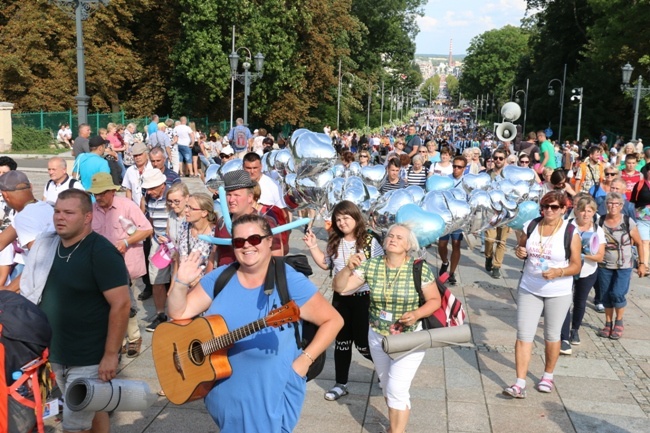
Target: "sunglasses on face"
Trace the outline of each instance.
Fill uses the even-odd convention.
[[[505,157],[494,157],[494,160],[502,161],[505,160]]]
[[[560,209],[561,207],[560,205],[556,204],[548,205],[548,204],[546,205],[541,205],[541,208],[545,210],[549,210],[556,211]]]
[[[250,236],[247,238],[232,238],[232,244],[234,248],[243,248],[247,241],[251,246],[256,246],[260,244],[262,240],[273,235],[263,235],[256,234]]]
[[[466,167],[463,165],[452,165],[453,169],[463,169]]]
[[[360,158],[367,158],[370,156],[366,155],[360,155]]]
[[[605,176],[616,176],[616,173],[607,172],[606,171]]]

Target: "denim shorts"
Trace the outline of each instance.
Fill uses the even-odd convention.
[[[640,236],[643,241],[650,241],[650,221],[642,220],[637,220],[636,222],[638,231]]]
[[[464,237],[463,236],[463,232],[460,230],[456,230],[450,234],[443,236],[439,237],[439,241],[447,241],[451,238],[452,241],[462,241]]]
[[[179,162],[182,163],[192,164],[192,152],[190,147],[188,146],[178,145],[177,148],[178,148],[179,158]]]
[[[98,379],[98,365],[74,367],[63,365],[51,362],[52,369],[56,376],[56,381],[64,397],[68,386],[76,379],[81,378]],[[91,411],[74,411],[70,410],[66,403],[63,406],[63,429],[70,432],[89,430],[91,429],[95,413]]]

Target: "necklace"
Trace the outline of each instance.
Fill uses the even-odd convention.
[[[64,256],[60,254],[61,241],[60,241],[58,246],[57,247],[57,253],[58,257],[62,259],[66,259],[66,263],[68,263],[70,259],[73,254],[79,247],[83,241],[87,236],[87,235],[79,241],[75,247],[69,254]]]
[[[539,247],[540,255],[543,255],[546,248],[558,230],[563,221],[562,219],[559,219],[558,222],[552,232],[547,238],[545,242],[542,242],[543,236],[543,226],[541,223],[539,226],[539,234],[540,238],[539,243]]]
[[[400,275],[402,269],[404,265],[407,261],[408,260],[408,256],[406,256],[403,263],[402,263],[398,269],[396,276],[393,278],[392,282],[388,282],[388,265],[387,260],[388,259],[384,258],[384,291],[388,291],[392,290]]]

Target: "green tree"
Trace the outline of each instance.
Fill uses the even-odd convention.
[[[439,92],[440,88],[440,83],[441,79],[439,75],[436,74],[431,77],[424,81],[424,82],[420,88],[420,96],[428,101],[435,100]]]
[[[520,64],[528,54],[528,39],[529,35],[526,31],[509,25],[502,28],[488,31],[472,39],[464,61],[463,73],[459,84],[461,92],[471,98],[476,94],[494,93],[499,103],[509,100],[511,89],[515,81]]]
[[[451,75],[447,75],[445,80],[446,84],[447,91],[450,97],[454,101],[458,101],[459,92],[460,88],[459,85],[459,81],[456,76],[449,74]]]

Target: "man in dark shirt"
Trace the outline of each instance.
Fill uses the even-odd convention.
[[[405,139],[405,145],[404,152],[408,154],[411,159],[418,151],[418,147],[422,146],[422,142],[421,138],[417,134],[415,125],[410,125],[408,129],[408,134]]]
[[[90,124],[83,123],[79,125],[78,132],[78,138],[74,139],[73,144],[72,153],[75,158],[81,154],[90,152],[89,143],[89,139],[91,132]]]

